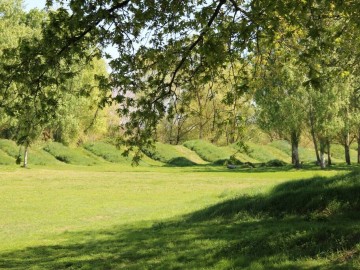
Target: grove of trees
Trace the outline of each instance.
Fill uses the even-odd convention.
[[[206,139],[214,143],[230,144],[245,141],[256,134],[258,128],[272,135],[290,142],[292,149],[292,162],[296,168],[300,166],[299,145],[306,138],[311,139],[315,150],[314,158],[322,168],[331,163],[331,143],[343,144],[346,162],[350,165],[350,145],[356,141],[358,145],[358,161],[360,164],[360,2],[356,0],[343,1],[339,0],[270,1],[266,0],[187,0],[183,1],[127,0],[47,0],[47,9],[24,12],[22,0],[0,0],[0,28],[3,33],[0,38],[0,136],[15,140],[26,148],[36,140],[44,136],[65,143],[80,142],[86,136],[104,136],[117,129],[126,152],[136,149],[135,162],[140,157],[142,148],[147,147],[157,140],[177,144],[191,138]],[[105,49],[109,46],[117,48],[118,56],[110,56]],[[114,121],[109,121],[109,115],[115,111],[118,116]],[[109,67],[107,72],[105,59]]]

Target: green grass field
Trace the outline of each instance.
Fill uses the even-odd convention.
[[[12,166],[0,166],[0,269],[360,269],[360,181],[359,172],[349,172],[346,167],[323,171],[316,169],[294,170],[287,167],[277,171],[271,168],[245,169],[233,171],[217,166],[170,167],[158,166],[131,167],[123,164],[104,163],[96,166],[34,166],[30,169],[23,169]]]

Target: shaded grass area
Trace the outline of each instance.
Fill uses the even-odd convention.
[[[59,161],[70,164],[78,165],[82,165],[89,166],[103,163],[106,161],[85,150],[81,148],[73,148],[67,147],[60,143],[54,142],[52,142],[47,144],[44,148],[44,150],[53,156]]]
[[[277,185],[267,192],[259,194],[241,195],[224,201],[187,215],[169,220],[160,220],[152,224],[136,223],[132,225],[116,226],[108,229],[79,232],[65,232],[63,236],[69,239],[61,244],[37,246],[0,254],[0,268],[11,269],[182,269],[360,269],[360,175],[358,171],[345,175],[340,175],[329,178],[319,177],[303,180],[285,182]]]

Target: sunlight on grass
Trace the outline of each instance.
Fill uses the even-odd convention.
[[[253,269],[278,263],[296,269],[296,265],[326,265],[330,258],[315,260],[310,253],[297,263],[291,259],[291,254],[285,251],[289,243],[308,240],[307,220],[293,220],[291,212],[288,219],[278,219],[281,215],[271,212],[273,208],[284,212],[289,207],[300,208],[295,205],[300,199],[294,201],[294,205],[290,204],[291,194],[287,197],[273,188],[282,185],[289,190],[303,187],[296,180],[320,176],[330,177],[346,173],[346,171],[294,170],[277,171],[265,170],[228,171],[222,167],[136,167],[107,165],[99,167],[64,166],[59,169],[36,167],[29,169],[14,168],[0,171],[0,203],[1,207],[0,234],[0,267],[22,269],[28,269],[29,265],[36,265],[41,269],[62,269],[66,268],[97,269],[196,269],[200,268],[229,269],[235,265],[243,265],[244,269]],[[322,219],[325,212],[310,218],[316,221],[312,224],[314,233],[328,228],[315,220]],[[344,205],[333,201],[326,210],[329,216],[338,213]],[[259,259],[254,258],[257,244],[269,250],[259,254]],[[335,242],[342,233],[334,229],[333,233]],[[278,247],[284,252],[271,258]],[[350,232],[351,223],[344,221],[343,225]],[[272,192],[277,192],[271,197],[265,197]],[[287,200],[283,208],[277,207]],[[303,180],[305,187],[310,180]],[[278,239],[283,237],[283,245]],[[266,243],[260,243],[266,238]]]

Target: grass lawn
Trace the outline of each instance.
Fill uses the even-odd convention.
[[[176,167],[146,166],[134,168],[126,165],[105,163],[100,166],[83,166],[65,165],[58,167],[47,167],[33,166],[30,170],[0,165],[0,269],[360,269],[360,179],[358,171],[350,173],[345,169],[321,171],[317,169],[298,171],[286,168],[276,172],[269,168],[234,171],[212,166]]]

